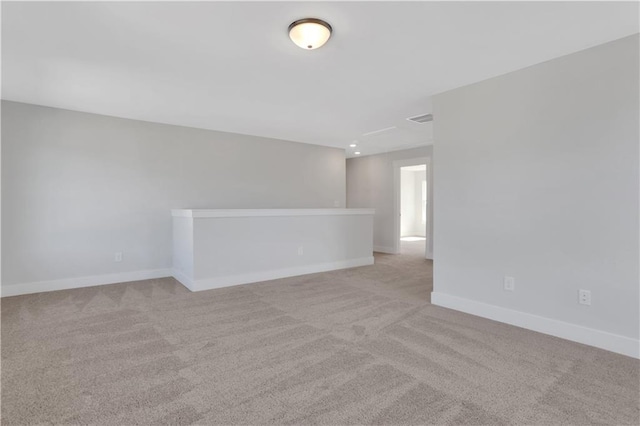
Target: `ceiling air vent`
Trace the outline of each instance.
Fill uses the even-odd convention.
[[[407,119],[407,120],[418,123],[420,123],[420,124],[433,121],[433,115],[431,114],[425,114],[423,115],[416,116],[408,118]]]

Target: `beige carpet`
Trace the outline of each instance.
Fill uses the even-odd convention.
[[[45,424],[344,424],[639,424],[639,361],[630,358],[430,305],[431,263],[421,258],[421,248],[404,247],[405,256],[376,255],[376,265],[191,294],[172,278],[15,297],[2,299],[2,423],[8,425]]]

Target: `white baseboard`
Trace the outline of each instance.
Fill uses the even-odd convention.
[[[2,285],[0,289],[1,297],[7,297],[28,294],[61,290],[87,287],[110,284],[135,281],[168,277],[172,275],[171,269],[157,269],[155,270],[146,270],[91,276],[80,277],[18,284]]]
[[[180,283],[191,291],[195,291],[193,289],[193,280],[186,275],[179,271],[175,269],[171,269],[171,275]]]
[[[374,264],[374,256],[369,257],[300,266],[296,267],[227,276],[204,279],[192,280],[177,271],[173,271],[174,278],[179,281],[191,291],[199,291],[252,283],[308,274],[349,268]]]
[[[195,280],[190,279],[176,270],[167,269],[147,270],[63,279],[18,284],[4,285],[0,286],[0,297],[8,297],[27,294],[62,290],[95,286],[167,277],[172,276],[191,291],[198,291],[217,288],[307,274],[374,264],[374,257],[370,257],[303,266],[291,268],[230,276],[211,279]]]
[[[431,297],[432,304],[509,324],[542,333],[588,345],[636,358],[640,358],[640,340],[631,338],[548,318],[509,309],[442,293],[432,292]]]
[[[392,247],[378,246],[374,246],[373,249],[374,252],[377,252],[391,254],[397,254],[396,248]]]

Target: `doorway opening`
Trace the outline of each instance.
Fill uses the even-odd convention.
[[[425,157],[406,160],[401,160],[394,162],[395,185],[395,253],[400,254],[415,255],[431,259],[431,215],[431,195],[430,158]]]
[[[419,255],[426,252],[426,229],[427,207],[427,187],[426,164],[400,167],[400,254],[415,254]]]

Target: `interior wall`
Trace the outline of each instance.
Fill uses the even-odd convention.
[[[384,252],[393,253],[395,249],[394,214],[395,195],[394,190],[394,161],[432,156],[432,145],[423,147],[386,153],[347,159],[346,168],[347,208],[376,208],[374,219],[374,250]],[[429,199],[428,205],[434,205]]]
[[[639,39],[635,35],[439,95],[434,97],[434,134],[435,224],[434,295],[453,296],[472,302],[508,309],[504,314],[516,318],[514,311],[536,315],[528,318],[529,324],[543,324],[542,318],[557,320],[556,329],[567,323],[607,333],[597,334],[606,340],[613,335],[639,339],[639,329]],[[592,306],[578,304],[578,289],[591,290]],[[515,292],[503,290],[503,276],[515,277]],[[574,335],[587,332],[582,328],[572,328]]]
[[[344,150],[278,140],[131,120],[4,101],[2,105],[2,230],[2,286],[7,285],[171,267],[171,208],[329,208],[345,206],[345,163]],[[123,252],[122,262],[114,262],[116,252]]]

